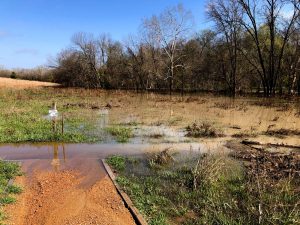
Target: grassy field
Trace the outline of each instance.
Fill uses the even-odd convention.
[[[151,133],[142,134],[146,137],[151,137],[162,140],[166,135],[165,131],[178,136],[179,132],[186,131],[190,139],[194,141],[213,137],[226,139],[231,138],[249,138],[258,136],[268,143],[277,137],[281,143],[283,139],[291,144],[300,145],[298,127],[300,127],[299,110],[297,104],[288,104],[280,100],[271,99],[267,106],[261,103],[261,99],[236,99],[233,103],[230,98],[209,96],[189,96],[181,97],[176,95],[171,97],[162,95],[150,94],[138,94],[131,92],[76,89],[50,88],[18,89],[4,88],[0,89],[0,143],[35,142],[70,142],[74,143],[89,142],[102,142],[105,135],[109,134],[118,142],[127,142],[135,135],[133,130],[144,126],[152,129]],[[57,132],[53,132],[52,122],[46,116],[54,101],[56,102],[59,115],[57,122]],[[61,121],[62,115],[64,115],[64,134],[62,134]],[[282,135],[273,135],[279,132]],[[104,109],[106,115],[102,114]],[[250,101],[245,104],[245,100]]]
[[[73,107],[63,106],[71,101],[75,101],[80,97],[64,95],[64,93],[57,94],[52,88],[49,92],[47,89],[39,90],[28,89],[26,90],[9,90],[5,89],[0,91],[1,95],[0,105],[1,109],[0,116],[0,143],[6,143],[29,142],[71,142],[75,143],[82,142],[90,142],[101,141],[101,137],[95,135],[92,131],[96,130],[94,120],[94,116],[90,108],[82,108],[75,106]],[[53,131],[53,124],[51,120],[47,118],[48,110],[50,109],[53,102],[57,102],[60,115],[57,119],[56,124],[56,132]],[[61,115],[64,114],[64,132],[62,135],[62,130]]]

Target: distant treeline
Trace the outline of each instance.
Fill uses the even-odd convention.
[[[181,5],[168,8],[160,14],[143,20],[137,35],[131,36],[125,41],[121,42],[112,40],[107,34],[102,34],[96,37],[91,34],[83,33],[78,33],[73,36],[71,47],[62,50],[51,64],[51,76],[53,80],[66,86],[77,86],[90,88],[134,89],[139,90],[198,91],[202,90],[215,91],[224,91],[233,95],[238,92],[255,92],[270,96],[276,93],[283,93],[287,94],[300,93],[300,21],[299,10],[300,4],[298,0],[215,0],[209,2],[206,8],[207,17],[213,27],[195,34],[193,16]]]

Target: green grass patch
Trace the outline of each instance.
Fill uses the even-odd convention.
[[[133,137],[133,132],[131,127],[117,126],[114,126],[106,128],[107,133],[108,132],[115,137],[117,141],[121,143],[125,143],[129,141],[129,139]]]
[[[106,160],[107,163],[118,171],[123,171],[125,168],[125,159],[126,161],[125,157],[121,156],[115,155],[114,156],[108,157]]]
[[[22,193],[23,189],[19,186],[15,185],[11,185],[9,186],[8,186],[6,191],[8,192],[6,193],[13,194],[18,194]]]
[[[10,179],[14,179],[17,176],[21,176],[22,174],[21,169],[19,164],[11,162],[0,160],[0,206],[2,206],[16,202],[15,195],[20,193],[22,192],[22,188],[18,186],[14,185],[8,185]],[[5,216],[4,212],[3,212],[0,207],[0,225],[4,221],[6,217]]]
[[[84,96],[80,97],[76,95],[64,94],[64,90],[58,91],[55,89],[19,90],[8,90],[2,89],[0,92],[1,95],[0,104],[1,109],[0,114],[0,143],[42,142],[65,142],[67,143],[98,142],[102,141],[102,135],[98,132],[97,121],[94,112],[91,108],[69,107],[65,107],[65,102],[82,102]],[[60,114],[56,123],[56,132],[53,132],[53,126],[52,121],[46,118],[49,109],[54,101],[57,103],[57,108]],[[61,115],[64,114],[64,134],[62,134],[62,130]]]
[[[16,199],[14,197],[10,196],[4,196],[0,198],[0,204],[3,205],[11,204],[16,202]]]

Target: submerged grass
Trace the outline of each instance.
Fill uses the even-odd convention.
[[[115,136],[116,140],[121,143],[125,143],[129,141],[129,139],[133,137],[133,132],[131,127],[119,126],[110,126],[112,127],[107,127],[106,130],[108,132],[112,135]]]
[[[293,179],[267,180],[258,174],[254,177],[250,177],[245,173],[245,169],[238,161],[223,156],[202,155],[195,158],[190,158],[183,161],[175,161],[164,166],[154,167],[146,160],[140,160],[133,165],[132,160],[124,159],[126,169],[119,170],[115,168],[118,172],[117,181],[132,199],[135,205],[146,217],[150,225],[179,224],[248,224],[299,224],[300,220],[300,208],[299,204],[300,194],[296,190],[297,184]]]
[[[92,142],[101,141],[101,137],[95,135],[90,132],[96,129],[95,120],[88,112],[93,109],[79,108],[69,108],[63,107],[64,102],[75,101],[79,101],[77,96],[71,96],[55,93],[55,89],[35,90],[10,90],[0,89],[0,105],[1,109],[0,114],[0,143],[34,142],[70,142],[74,143],[85,142]],[[64,135],[61,131],[61,117],[58,117],[56,124],[56,128],[57,132],[53,132],[52,121],[46,118],[45,118],[51,106],[52,102],[57,102],[57,105],[59,113],[64,114]]]

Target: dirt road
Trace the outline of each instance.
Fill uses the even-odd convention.
[[[7,224],[12,225],[80,225],[96,224],[111,225],[130,225],[136,224],[128,210],[124,205],[113,184],[107,175],[103,176],[92,185],[81,185],[85,179],[78,171],[72,170],[62,170],[56,171],[51,171],[33,172],[32,175],[20,178],[16,181],[25,187],[24,193],[19,196],[16,204],[9,206],[6,210],[9,216]]]

